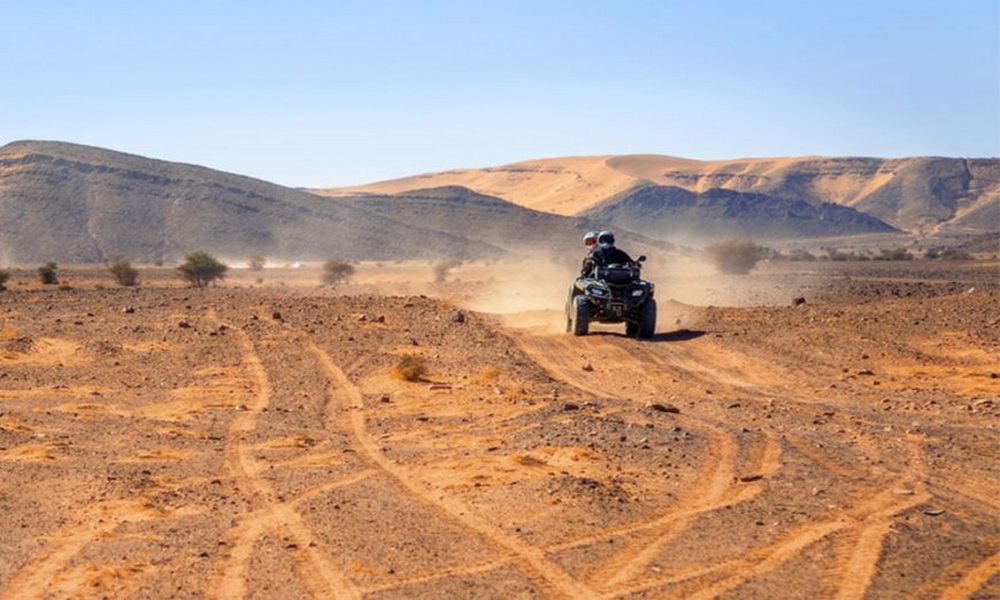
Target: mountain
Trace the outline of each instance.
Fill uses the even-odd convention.
[[[190,252],[202,250],[238,261],[255,253],[290,260],[375,259],[502,256],[506,250],[465,235],[406,223],[364,209],[355,203],[330,199],[246,177],[197,166],[156,160],[97,148],[57,142],[16,142],[0,148],[0,264],[48,262],[95,263],[118,257],[140,262],[179,262]]]
[[[491,258],[514,254],[577,261],[583,231],[614,227],[632,254],[667,250],[666,239],[700,241],[731,235],[792,239],[841,236],[898,230],[912,234],[988,234],[1000,230],[1000,159],[924,159],[812,158],[705,162],[650,155],[587,157],[540,160],[476,170],[449,171],[352,188],[313,190],[294,189],[236,174],[69,143],[24,141],[0,147],[0,264],[97,263],[119,258],[137,262],[179,263],[186,254],[202,249],[230,262],[258,254],[273,260]]]
[[[647,185],[670,186],[701,195],[713,190],[729,190],[753,195],[755,199],[806,203],[817,208],[829,204],[849,207],[912,235],[987,234],[1000,228],[1000,158],[977,159],[924,157],[893,159],[846,157],[817,157],[702,161],[656,155],[626,155],[559,158],[527,161],[482,169],[453,170],[358,186],[315,191],[331,195],[353,191],[396,193],[420,187],[459,185],[537,210],[566,215],[594,214],[586,212]],[[791,217],[776,229],[795,233],[795,225],[805,223]],[[809,223],[797,236],[815,235],[816,227]],[[750,197],[733,194],[730,199],[740,202]],[[637,221],[639,213],[619,222],[626,223]],[[624,218],[624,206],[617,215]]]
[[[528,209],[494,197],[478,193],[461,186],[447,186],[408,191],[397,194],[358,195],[338,197],[333,200],[415,227],[439,229],[468,237],[477,242],[504,248],[513,253],[544,256],[559,260],[565,256],[573,257],[574,265],[582,251],[581,240],[586,231],[600,229],[604,221],[581,217],[567,217]],[[632,231],[622,231],[628,238],[629,250],[636,254],[667,249],[672,245]]]
[[[748,193],[720,188],[711,188],[704,192],[692,192],[679,187],[648,184],[622,193],[601,205],[584,211],[582,215],[599,222],[609,223],[655,237],[695,239],[699,238],[749,237],[762,240],[828,236],[845,236],[898,231],[878,219],[845,206],[829,203],[814,205],[802,200],[783,199],[763,194]]]

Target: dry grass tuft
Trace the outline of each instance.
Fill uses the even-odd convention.
[[[427,373],[426,361],[422,356],[415,354],[408,354],[402,354],[393,369],[393,374],[398,378],[407,381],[415,382],[424,381]]]

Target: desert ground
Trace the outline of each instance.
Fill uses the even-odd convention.
[[[564,333],[562,305],[572,269],[523,263],[464,263],[435,284],[432,264],[363,262],[347,285],[321,287],[318,265],[231,270],[225,280],[204,290],[185,287],[168,268],[141,268],[138,288],[122,288],[101,268],[60,268],[61,285],[42,286],[32,269],[14,269],[0,301],[0,598],[999,598],[1000,587],[1000,262],[960,262],[766,263],[747,276],[719,276],[701,264],[649,265],[660,307],[657,334],[647,342],[624,337],[623,327],[595,326],[585,338]],[[426,368],[408,379],[398,371],[405,362]]]

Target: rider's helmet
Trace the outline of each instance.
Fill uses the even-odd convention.
[[[590,247],[594,246],[597,242],[598,237],[598,233],[593,231],[589,231],[584,235],[583,240],[585,246]]]
[[[603,231],[598,234],[597,241],[598,244],[606,245],[614,245],[615,241],[615,238],[613,233],[609,231]]]

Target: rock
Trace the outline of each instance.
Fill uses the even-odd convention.
[[[803,297],[797,297],[792,300],[792,306],[795,307],[799,306],[807,304],[806,303],[806,299]]]
[[[465,314],[461,311],[456,311],[453,315],[451,321],[457,323],[464,323],[466,319]]]
[[[587,363],[582,366],[582,370],[587,372],[591,372],[594,371],[594,367],[591,364]]]
[[[680,414],[680,409],[675,406],[670,404],[656,403],[651,403],[649,406],[652,410],[660,412],[676,414]]]

